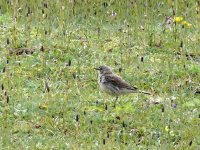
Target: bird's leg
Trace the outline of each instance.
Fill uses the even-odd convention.
[[[116,107],[116,103],[118,99],[118,98],[117,96],[114,102],[114,109]]]

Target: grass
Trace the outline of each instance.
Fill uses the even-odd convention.
[[[25,3],[18,1],[0,1],[0,23],[1,27],[0,42],[0,77],[1,90],[0,103],[0,135],[1,133],[0,144],[1,149],[148,149],[197,149],[200,145],[200,132],[199,128],[200,122],[200,96],[196,90],[199,86],[200,76],[199,16],[200,5],[198,1],[193,0],[184,2],[178,1],[122,1],[118,2],[112,1],[55,1],[46,0],[45,2],[37,1],[29,1]],[[112,108],[114,98],[101,92],[97,83],[98,74],[93,68],[105,64],[111,66],[115,72],[131,83],[141,89],[152,92],[154,96],[147,96],[140,94],[133,94],[120,97],[116,108]],[[105,101],[107,101],[108,110],[105,110]],[[159,101],[159,104],[152,104],[152,101]],[[182,21],[178,20],[183,17]]]

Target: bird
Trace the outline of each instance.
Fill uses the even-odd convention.
[[[133,86],[132,86],[119,76],[114,73],[111,67],[104,65],[105,66],[100,66],[94,69],[99,71],[98,82],[100,86],[101,90],[108,94],[116,97],[114,104],[114,108],[117,100],[120,95],[123,95],[131,93],[141,93],[151,95],[151,93],[144,91],[139,90],[137,87]]]

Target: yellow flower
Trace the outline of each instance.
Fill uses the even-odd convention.
[[[183,17],[174,17],[173,20],[173,22],[179,23],[183,21]]]
[[[186,24],[187,27],[191,27],[193,25],[189,23]]]
[[[190,23],[186,21],[182,21],[181,24],[187,26],[187,27],[191,27],[193,25],[191,24]]]
[[[188,22],[186,21],[182,21],[181,24],[184,25],[188,24]]]
[[[39,105],[39,108],[45,110],[49,107],[45,104],[41,105],[43,104]]]
[[[169,128],[169,126],[165,126],[165,130],[167,133],[170,129]]]
[[[170,136],[175,136],[174,132],[172,131],[170,131],[169,135],[170,133]]]

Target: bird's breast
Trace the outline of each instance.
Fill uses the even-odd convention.
[[[99,84],[105,82],[105,77],[104,76],[100,74],[99,77],[98,82]]]
[[[99,77],[98,82],[100,86],[103,91],[106,90],[106,87],[104,83],[105,81],[105,76],[100,74]]]

